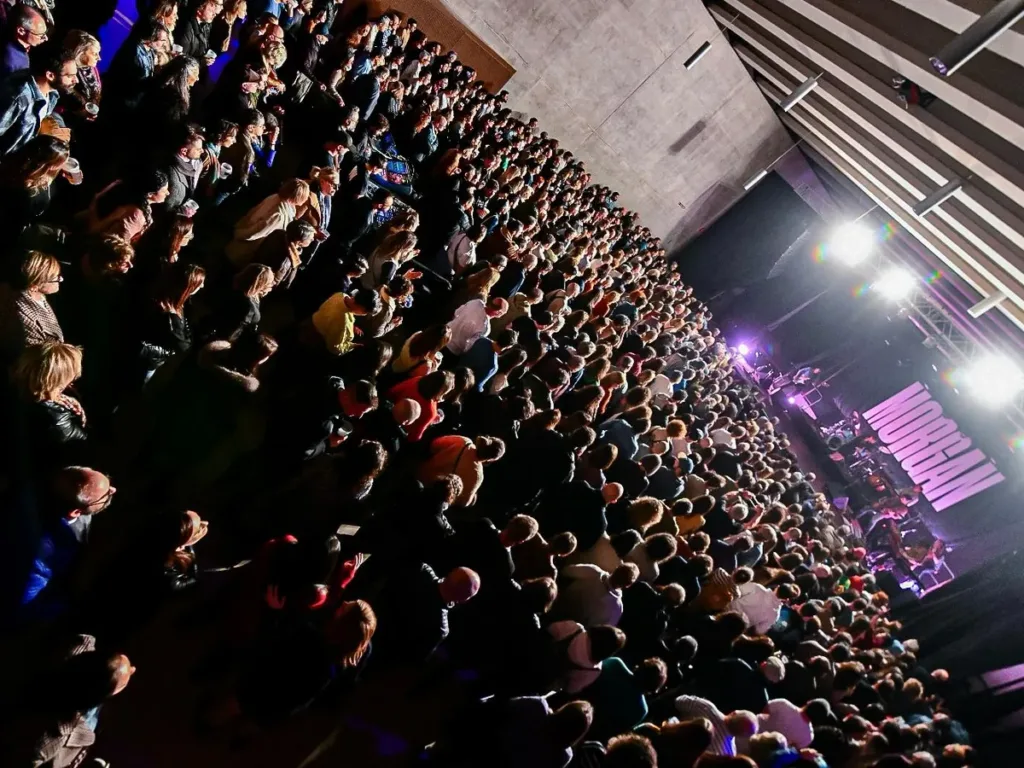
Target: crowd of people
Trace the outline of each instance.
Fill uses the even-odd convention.
[[[0,71],[0,254],[3,267],[0,324],[8,550],[3,575],[5,633],[26,663],[8,671],[12,716],[0,730],[4,766],[78,766],[88,759],[110,697],[132,697],[131,641],[163,608],[202,588],[214,565],[237,580],[215,647],[227,680],[194,717],[213,732],[271,729],[317,702],[336,702],[386,669],[460,680],[463,699],[418,759],[433,766],[668,768],[965,766],[975,761],[964,731],[945,709],[948,675],[921,668],[842,515],[805,475],[760,390],[735,372],[729,350],[659,240],[564,148],[408,19],[392,12],[362,23],[331,0],[137,0],[141,16],[118,51],[101,51],[93,2],[4,2]]]

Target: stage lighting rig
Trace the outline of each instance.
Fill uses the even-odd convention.
[[[834,258],[848,266],[854,266],[861,263],[871,255],[876,243],[873,231],[867,226],[856,221],[841,225],[833,234],[828,246],[828,256]]]
[[[1024,388],[1024,374],[1016,363],[1004,354],[988,353],[968,365],[960,371],[957,378],[972,395],[984,405],[991,408],[996,408],[1011,402]]]
[[[918,279],[910,272],[902,267],[891,267],[884,271],[879,276],[872,284],[872,289],[878,292],[890,300],[898,301],[907,297],[915,288]]]

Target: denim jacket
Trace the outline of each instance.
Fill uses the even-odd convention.
[[[29,71],[13,73],[0,87],[0,157],[9,154],[22,146],[39,134],[41,124],[43,119],[51,115],[60,122],[60,117],[53,114],[59,97],[55,90],[44,96]]]

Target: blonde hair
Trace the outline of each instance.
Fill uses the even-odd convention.
[[[85,54],[89,49],[94,48],[99,52],[101,47],[100,41],[94,36],[81,30],[73,29],[68,32],[64,39],[64,47],[66,52],[75,62],[77,66],[83,67],[82,60]]]
[[[327,632],[331,644],[340,655],[338,662],[344,667],[352,667],[358,664],[367,651],[377,626],[377,618],[371,606],[365,600],[356,600],[348,603],[343,603],[335,614]]]
[[[340,184],[340,175],[337,169],[326,167],[318,167],[314,166],[311,170],[310,175],[310,180],[315,181],[326,180],[331,182],[336,185]]]
[[[275,283],[275,276],[273,270],[265,265],[252,263],[248,265],[237,274],[234,280],[234,285],[237,290],[242,291],[248,298],[261,297],[269,293]]]
[[[55,393],[59,394],[82,375],[82,348],[62,342],[49,341],[41,344],[29,346],[23,351],[16,364],[13,375],[16,384],[35,401],[40,402]]]
[[[292,203],[298,206],[304,204],[308,199],[310,192],[309,184],[305,181],[300,179],[292,179],[283,183],[279,191],[280,197],[284,200]]]
[[[271,67],[275,70],[279,69],[285,62],[287,58],[287,50],[284,44],[276,40],[269,42],[264,51],[264,58]]]
[[[21,274],[26,289],[34,289],[57,280],[61,271],[60,263],[51,255],[38,251],[29,251],[21,266]]]

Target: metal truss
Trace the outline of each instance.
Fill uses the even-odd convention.
[[[991,353],[993,349],[978,343],[961,331],[957,322],[940,306],[935,302],[927,291],[917,291],[901,303],[902,309],[906,311],[908,318],[925,337],[925,345],[935,349],[942,353],[955,368],[966,367],[985,355]],[[1004,409],[1007,417],[1017,430],[1024,432],[1024,392],[1020,392]]]

